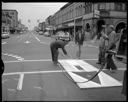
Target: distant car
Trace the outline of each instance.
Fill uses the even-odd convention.
[[[43,35],[43,31],[39,31],[39,33],[38,31],[39,35]]]
[[[57,32],[56,37],[57,41],[58,39],[63,40],[69,40],[70,39],[69,35],[70,37],[69,33],[66,33],[62,31],[58,31],[60,32]]]
[[[23,34],[22,30],[20,33],[21,34]]]
[[[50,36],[49,32],[44,32],[44,36],[50,37],[48,36]]]
[[[8,38],[10,37],[10,33],[8,32],[2,32],[2,37],[3,39]]]

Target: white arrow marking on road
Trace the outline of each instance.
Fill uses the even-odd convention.
[[[22,87],[24,75],[25,74],[21,73],[20,76],[19,82],[18,83],[17,90],[22,90]]]

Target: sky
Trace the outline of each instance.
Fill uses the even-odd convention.
[[[21,19],[21,23],[27,26],[28,27],[30,28],[28,29],[33,29],[35,25],[36,27],[38,23],[37,22],[38,19],[40,23],[41,22],[45,21],[45,20],[48,16],[52,15],[57,12],[60,8],[66,4],[68,2],[55,2],[51,3],[53,2],[48,3],[44,2],[46,3],[39,3],[39,2],[37,3],[33,2],[35,3],[30,2],[32,3],[2,3],[2,9],[10,9],[17,10],[18,14],[18,20]],[[32,22],[28,23],[28,21],[29,20]]]

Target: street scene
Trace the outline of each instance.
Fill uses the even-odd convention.
[[[26,4],[18,3],[2,3],[2,22],[1,45],[1,58],[3,63],[2,70],[1,82],[2,86],[2,101],[126,101],[126,77],[125,73],[127,69],[127,40],[126,36],[127,32],[126,3],[88,3],[83,2],[73,3],[66,2],[64,3],[30,3]],[[37,10],[37,6],[40,9],[42,13],[38,12],[40,14],[33,14]],[[110,46],[113,42],[116,47],[112,48]],[[24,10],[27,6],[26,11],[20,11],[22,10],[19,8],[24,8]],[[32,10],[32,11],[28,13],[27,10],[28,8]],[[47,14],[45,9],[49,10],[49,13]],[[34,17],[28,17],[31,13]],[[53,9],[57,4],[58,8]],[[28,18],[25,17],[25,12],[26,12]],[[52,6],[52,9],[48,8]],[[116,16],[118,18],[113,18]],[[35,16],[39,16],[38,18]],[[34,12],[33,7],[35,10]]]

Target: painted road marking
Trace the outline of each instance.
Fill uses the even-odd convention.
[[[7,89],[7,90],[12,92],[16,92],[16,90],[14,89]]]
[[[50,59],[38,59],[36,60],[24,60],[21,62],[37,62],[42,61],[40,62],[45,61],[53,61]],[[16,60],[14,61],[4,61],[4,63],[11,63],[20,62],[22,61],[18,61]],[[83,60],[99,60],[97,59],[80,59]],[[66,59],[59,59],[62,60],[68,60]]]
[[[2,84],[7,81],[9,80],[7,79],[3,80],[2,79]]]
[[[33,87],[40,90],[43,89],[42,87],[38,86],[35,86]]]
[[[36,40],[40,42],[40,39],[32,33],[32,34],[35,38]]]
[[[68,69],[66,70],[57,70],[43,71],[38,71],[24,72],[13,72],[7,73],[3,73],[3,76],[8,75],[13,75],[26,74],[33,74],[46,73],[50,73],[63,72],[88,72],[84,70],[72,69]],[[124,70],[125,72],[126,68],[118,68],[119,72],[120,70]],[[65,65],[64,64],[64,66],[65,66]]]
[[[46,45],[50,45],[50,43],[43,42],[39,42]]]
[[[78,72],[77,73],[73,72],[67,72],[71,77],[77,84],[79,87],[80,88],[92,88],[105,87],[120,86],[122,86],[122,83],[116,79],[110,76],[102,71],[97,75],[97,79],[96,79],[97,81],[95,82],[94,80],[90,80],[89,82],[88,79],[89,80],[88,78],[87,75],[91,75],[89,74],[91,73],[95,73],[93,72],[97,73],[99,70],[99,69],[82,60],[59,60],[60,64],[62,65],[65,70],[77,70]],[[80,71],[77,67],[76,67],[74,66],[80,66],[84,70],[86,71],[82,73],[78,71]],[[87,83],[84,81],[88,81]],[[86,76],[84,76],[82,75],[86,75]],[[84,83],[81,83],[82,82]]]
[[[23,81],[24,75],[25,74],[21,73],[20,76],[19,82],[18,83],[17,90],[22,90]]]
[[[7,44],[7,42],[2,42],[2,44]]]
[[[89,44],[85,44],[82,46],[86,47],[85,46],[98,48],[100,47]]]
[[[10,54],[6,53],[1,53],[4,55],[14,57],[17,59],[23,59],[23,58],[17,55]]]
[[[27,41],[23,43],[27,43],[27,44],[32,42],[29,41]]]
[[[13,57],[21,61],[22,60],[23,60],[25,59],[17,55],[10,54],[6,53],[2,53],[3,55],[7,55],[8,56]]]

